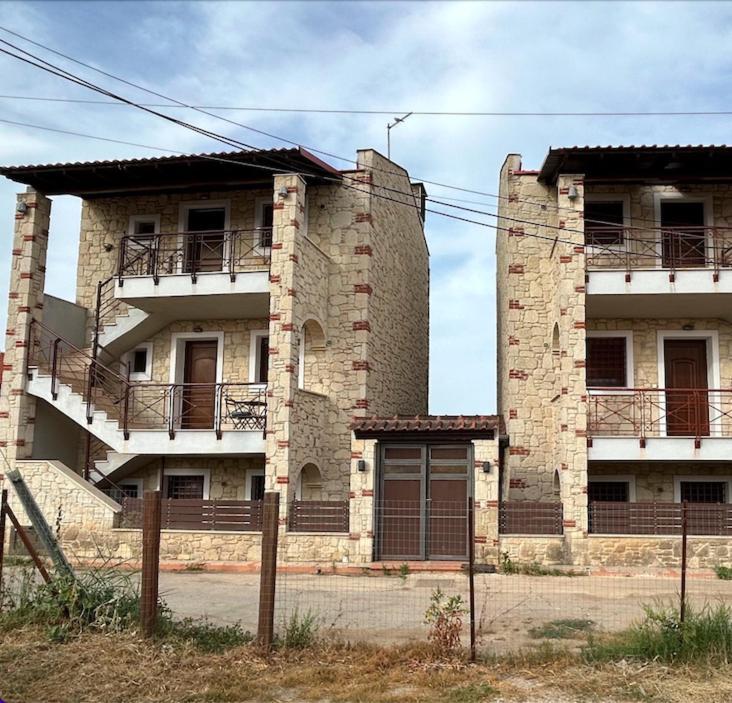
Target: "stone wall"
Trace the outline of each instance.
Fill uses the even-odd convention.
[[[505,554],[513,563],[522,565],[539,564],[544,566],[561,565],[569,563],[565,551],[565,540],[562,535],[555,536],[500,536],[499,551],[503,559]]]

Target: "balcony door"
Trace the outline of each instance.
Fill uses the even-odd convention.
[[[660,215],[662,231],[663,268],[704,267],[706,262],[706,240],[704,203],[681,200],[662,200],[660,204]]]
[[[210,429],[214,426],[216,377],[217,363],[217,342],[213,340],[197,341],[185,342],[185,349],[182,398],[180,408],[181,417],[180,422],[181,429]]]
[[[707,341],[703,339],[665,339],[664,344],[664,363],[666,394],[666,435],[671,436],[709,436],[709,426],[707,348]]]
[[[186,213],[186,229],[188,233],[201,232],[198,236],[186,235],[184,272],[207,272],[222,271],[225,255],[226,208],[222,206],[216,207],[188,207]]]

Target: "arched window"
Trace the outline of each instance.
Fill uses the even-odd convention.
[[[296,496],[297,500],[310,501],[322,500],[322,479],[320,471],[314,463],[306,463],[303,467],[298,478],[296,489]]]
[[[554,474],[552,496],[554,501],[561,501],[561,484],[559,471],[555,470]]]
[[[553,328],[552,339],[552,344],[551,346],[553,355],[559,356],[560,352],[560,339],[559,326],[556,321]]]
[[[310,319],[302,327],[300,338],[300,349],[298,369],[298,388],[319,393],[324,393],[323,380],[325,376],[325,336],[322,328],[317,321]]]

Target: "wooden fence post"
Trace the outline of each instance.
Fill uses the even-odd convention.
[[[680,608],[679,619],[681,624],[685,623],[686,609],[686,589],[687,567],[687,547],[688,525],[688,505],[687,501],[683,501],[681,507],[681,521],[682,533],[681,556],[681,575],[680,598]]]
[[[148,637],[154,634],[157,622],[159,563],[161,527],[161,496],[160,491],[145,491],[143,505],[143,527],[142,536],[143,544],[140,607],[140,617],[143,634]]]
[[[276,492],[268,492],[264,495],[262,526],[262,545],[257,642],[265,651],[271,648],[274,632],[274,620],[276,573],[280,494]]]
[[[0,610],[2,610],[2,588],[3,570],[4,554],[6,530],[6,509],[8,497],[8,493],[7,489],[3,489],[0,494]]]

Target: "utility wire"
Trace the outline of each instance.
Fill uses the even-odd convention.
[[[196,106],[191,105],[96,67],[27,37],[4,26],[0,25],[1,30],[72,62],[147,93],[171,102],[180,107],[193,109],[208,116],[294,146],[302,146],[310,151],[353,164],[358,164],[355,160],[335,154],[307,145],[302,145],[294,141],[272,133],[257,129],[249,125],[226,118]],[[414,180],[438,187],[500,199],[506,199],[504,196],[474,190],[414,177]],[[143,104],[119,98],[105,89],[99,89],[97,92],[113,97],[130,106],[134,106],[165,118],[169,121],[181,124],[175,118],[155,112]],[[563,210],[575,212],[572,208],[565,208],[561,206],[543,203],[538,203],[529,199],[521,199],[520,201],[544,210],[550,208],[556,211]],[[372,166],[374,170],[381,171],[393,175],[404,175],[399,172]],[[599,224],[611,226],[618,224],[597,220],[587,220]],[[76,77],[85,88],[94,85]],[[8,42],[0,40],[30,56],[34,56]],[[240,142],[247,148],[256,150],[260,148]],[[33,57],[49,66],[53,65],[37,57]],[[74,75],[62,69],[54,67],[68,75]],[[646,230],[650,228],[637,228]],[[205,130],[210,135],[214,134]],[[199,127],[194,130],[199,131]],[[625,227],[629,229],[633,227]]]

